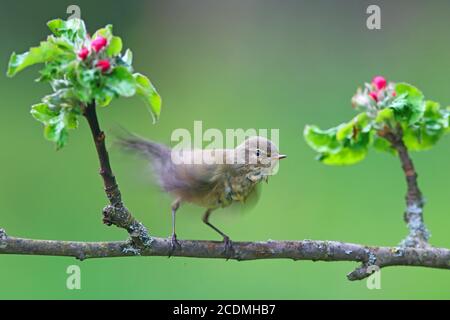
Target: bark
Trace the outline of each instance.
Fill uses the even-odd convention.
[[[390,142],[392,147],[397,151],[406,180],[407,187],[406,200],[406,210],[404,214],[404,219],[407,224],[409,230],[409,234],[402,242],[402,246],[413,247],[425,247],[429,246],[428,242],[430,235],[425,225],[423,215],[424,199],[418,185],[418,175],[403,139],[402,129],[398,126],[395,131],[391,130],[386,130],[381,133],[382,136]]]
[[[0,228],[0,254],[40,255],[74,257],[81,260],[96,258],[103,258],[141,256],[171,256],[199,258],[233,259],[238,261],[264,259],[284,259],[322,261],[353,261],[358,262],[362,264],[346,276],[350,280],[360,280],[369,276],[371,272],[389,266],[415,266],[444,269],[450,269],[450,249],[438,248],[379,247],[333,241],[315,241],[311,240],[293,241],[237,242],[233,242],[233,250],[231,254],[224,251],[224,243],[216,241],[179,240],[180,246],[173,253],[170,239],[160,238],[152,238],[148,245],[138,249],[128,241],[102,242],[84,242],[25,239],[7,236],[4,231]]]

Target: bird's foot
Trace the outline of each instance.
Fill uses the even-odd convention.
[[[176,234],[172,234],[171,238],[170,239],[171,245],[171,249],[170,249],[168,257],[170,258],[172,256],[176,249],[181,249],[181,244],[178,242]]]
[[[233,247],[232,242],[228,236],[224,236],[223,240],[224,244],[224,248],[223,253],[225,254],[226,258],[226,260],[228,260],[232,257],[234,253],[234,249]]]

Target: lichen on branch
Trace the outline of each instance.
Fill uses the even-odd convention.
[[[241,261],[268,259],[281,259],[323,261],[354,261],[362,264],[346,276],[350,280],[361,280],[371,275],[371,271],[391,266],[412,266],[445,269],[450,269],[450,250],[442,248],[430,248],[374,247],[357,244],[332,241],[316,241],[312,240],[294,241],[238,242],[233,243],[233,252],[231,256],[225,252],[223,242],[215,241],[204,241],[180,240],[180,248],[173,252],[170,239],[160,238],[153,238],[150,246],[135,248],[127,241],[103,242],[81,242],[65,241],[35,240],[10,237],[5,234],[0,239],[0,254],[42,255],[74,257],[82,260],[87,259],[138,256],[170,256],[200,258],[229,259]]]

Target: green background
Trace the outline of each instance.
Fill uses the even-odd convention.
[[[403,219],[405,185],[398,159],[372,151],[366,161],[350,167],[327,167],[314,160],[314,153],[302,139],[303,126],[311,123],[326,127],[348,120],[354,114],[349,101],[357,86],[379,73],[394,81],[407,81],[421,88],[426,97],[450,105],[449,76],[450,26],[448,1],[289,1],[243,0],[221,1],[198,1],[77,1],[91,33],[108,22],[114,24],[115,31],[134,52],[136,70],[150,76],[163,98],[163,109],[160,122],[152,126],[150,114],[139,99],[118,99],[107,109],[99,110],[100,121],[107,132],[117,124],[152,139],[169,144],[172,131],[178,127],[192,130],[194,120],[202,120],[204,128],[276,128],[280,130],[280,150],[290,156],[264,189],[258,205],[245,215],[218,213],[211,219],[235,240],[300,239],[328,239],[375,245],[396,245],[407,233]],[[287,299],[310,298],[450,298],[450,273],[445,270],[401,267],[383,268],[381,290],[368,290],[365,281],[349,282],[344,275],[356,267],[356,263],[270,260],[241,262],[203,259],[148,257],[89,260],[82,262],[69,258],[29,256],[0,256],[0,298],[201,298],[205,299],[254,298]],[[29,115],[29,107],[51,90],[46,84],[34,84],[38,69],[34,68],[13,79],[0,76],[1,99],[0,136],[0,225],[11,235],[31,238],[94,241],[126,239],[125,231],[101,224],[101,209],[106,204],[94,149],[86,123],[82,122],[79,130],[72,132],[68,146],[57,153],[53,145],[42,138],[42,126]],[[170,198],[153,187],[144,162],[111,150],[111,160],[127,206],[156,236],[168,236],[170,232]],[[4,72],[11,51],[24,51],[48,35],[45,22],[56,17],[66,17],[66,7],[74,1],[3,1],[0,13],[0,60]],[[450,137],[446,137],[433,150],[413,155],[420,177],[420,184],[427,200],[425,218],[435,246],[450,247],[449,224]],[[202,208],[183,206],[177,218],[179,238],[220,240],[216,234],[201,222]],[[370,32],[366,27],[366,7],[374,2],[381,6],[382,30]],[[66,290],[66,268],[73,263],[81,267],[81,290]]]

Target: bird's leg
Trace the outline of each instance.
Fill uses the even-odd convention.
[[[170,258],[177,247],[180,248],[181,246],[178,241],[177,239],[176,232],[176,212],[179,208],[181,203],[181,199],[176,199],[173,203],[171,207],[172,211],[172,226],[171,245],[171,249],[169,255]]]
[[[205,213],[202,218],[203,222],[214,230],[218,233],[223,237],[224,247],[224,252],[227,256],[227,260],[230,258],[233,252],[232,242],[229,237],[229,236],[224,233],[219,229],[213,225],[209,222],[209,218],[212,212],[212,209],[208,209]]]

